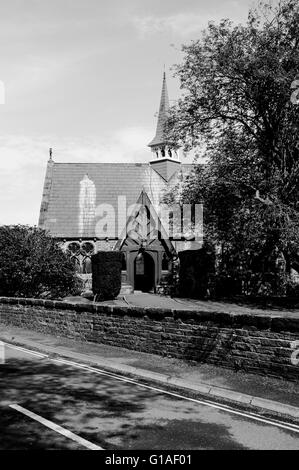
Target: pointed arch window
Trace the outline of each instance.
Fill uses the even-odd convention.
[[[93,243],[89,242],[85,242],[81,243],[77,242],[71,242],[67,247],[67,252],[69,253],[71,260],[74,264],[78,273],[81,274],[91,274],[92,270],[91,263],[91,257],[95,252],[95,248]]]

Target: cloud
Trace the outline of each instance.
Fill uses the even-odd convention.
[[[0,105],[5,103],[5,87],[3,81],[0,80]]]
[[[1,177],[3,171],[8,172],[13,172],[28,166],[42,166],[47,154],[48,143],[47,139],[41,138],[32,138],[21,136],[8,135],[0,137],[0,167]]]
[[[52,142],[55,142],[53,153],[54,160],[65,162],[70,162],[74,161],[81,162],[121,162],[144,161],[148,161],[151,155],[147,145],[152,136],[152,129],[141,127],[125,127],[116,130],[112,133],[107,134],[100,137],[68,138],[61,139],[53,138]]]
[[[115,141],[116,145],[123,149],[125,155],[129,156],[130,154],[134,158],[141,154],[141,149],[143,154],[147,153],[147,145],[150,141],[152,137],[153,130],[148,128],[138,127],[129,127],[120,130],[116,133],[115,137]],[[149,148],[148,152],[150,152]],[[150,153],[147,154],[150,155]]]
[[[132,20],[135,27],[143,38],[147,36],[159,33],[171,33],[179,38],[194,37],[198,36],[208,25],[210,21],[218,22],[225,18],[229,18],[237,23],[246,21],[248,14],[248,8],[252,2],[248,0],[223,0],[219,2],[216,0],[211,0],[208,2],[196,0],[197,6],[188,12],[185,8],[178,12],[172,14],[156,16],[154,15],[134,16]]]
[[[17,102],[20,99],[36,100],[37,93],[49,89],[52,94],[55,85],[66,77],[71,81],[71,74],[80,61],[84,61],[93,56],[100,54],[101,48],[94,46],[87,49],[78,47],[72,50],[49,51],[45,56],[37,54],[26,55],[16,62],[11,64],[6,70],[7,76],[6,90],[7,94],[7,105],[11,101]]]
[[[56,162],[144,162],[150,161],[151,155],[150,151],[146,146],[152,136],[152,130],[140,127],[121,128],[109,136],[78,138],[60,138],[56,136],[34,137],[11,135],[0,137],[0,224],[15,224],[20,223],[36,225],[38,221],[39,211],[41,201],[44,179],[49,152],[49,147],[53,147],[53,157]]]
[[[183,13],[179,13],[174,15],[162,17],[147,16],[143,17],[137,17],[133,18],[133,22],[140,34],[144,37],[148,35],[157,33],[170,32],[176,35],[183,37],[189,36],[193,34],[198,33],[207,25],[208,19],[201,14]]]

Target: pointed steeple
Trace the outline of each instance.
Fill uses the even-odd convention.
[[[173,148],[167,140],[165,129],[165,126],[168,118],[169,108],[169,101],[166,80],[165,70],[163,76],[163,81],[158,120],[156,132],[154,139],[148,144],[155,156],[155,158],[150,163],[151,166],[167,183],[178,170],[180,166],[180,163],[177,150]]]
[[[163,77],[163,82],[160,103],[158,119],[156,134],[154,138],[148,145],[154,152],[156,147],[160,148],[166,145],[165,128],[165,124],[167,120],[167,116],[169,111],[169,100],[166,79],[166,74],[164,70]]]

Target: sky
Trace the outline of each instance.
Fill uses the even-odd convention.
[[[49,148],[53,147],[53,157],[56,162],[145,162],[150,160],[151,154],[147,145],[154,135],[161,90],[164,64],[166,71],[170,103],[179,98],[180,86],[171,69],[174,64],[180,63],[183,57],[181,46],[199,38],[209,21],[217,22],[224,18],[230,18],[236,23],[245,23],[249,8],[256,3],[251,0],[11,0],[0,0],[0,224],[37,224]]]

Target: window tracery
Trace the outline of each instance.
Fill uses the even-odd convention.
[[[70,255],[72,261],[76,267],[77,272],[80,274],[91,274],[92,270],[91,265],[91,257],[95,252],[95,247],[93,243],[89,242],[72,242],[67,245],[67,250]]]

